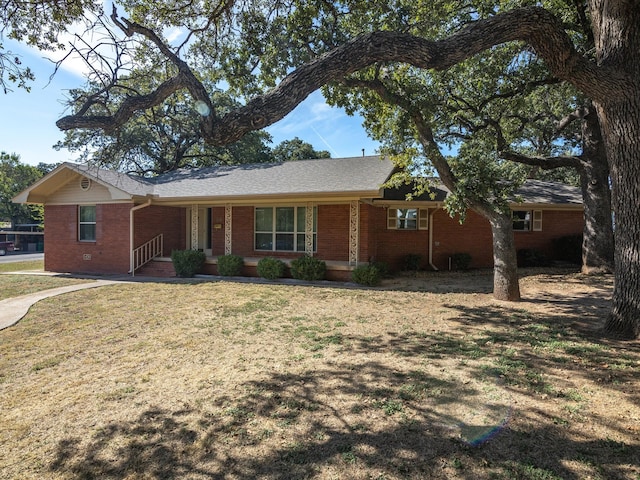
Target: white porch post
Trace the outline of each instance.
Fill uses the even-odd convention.
[[[305,216],[305,253],[309,256],[313,256],[313,222],[314,204],[310,202],[306,203]]]
[[[199,246],[198,243],[199,233],[198,231],[199,227],[199,218],[198,205],[192,205],[191,208],[191,250],[198,250]]]
[[[232,252],[232,206],[229,204],[225,204],[225,246],[224,250],[226,255],[230,255]]]
[[[359,201],[350,201],[349,244],[349,265],[356,265],[357,267],[359,252]]]

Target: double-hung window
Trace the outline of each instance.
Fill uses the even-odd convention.
[[[282,207],[255,207],[255,249],[266,251],[283,251],[306,252],[306,216],[307,208],[300,206],[284,206]],[[316,224],[317,210],[314,206],[312,213],[312,229],[310,233],[313,237],[313,250],[316,251]]]
[[[94,242],[96,241],[96,205],[80,205],[78,211],[78,237],[79,241]]]

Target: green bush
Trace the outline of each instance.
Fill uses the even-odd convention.
[[[292,277],[296,279],[309,281],[322,280],[325,278],[326,272],[326,263],[316,258],[305,255],[292,261],[290,266]]]
[[[518,267],[542,267],[549,266],[550,263],[547,257],[540,251],[536,249],[522,249],[517,251],[517,261]]]
[[[472,258],[470,254],[466,253],[455,253],[451,255],[452,267],[455,270],[466,270],[469,268]]]
[[[418,254],[406,254],[403,259],[403,269],[406,271],[419,271],[420,267],[422,256]]]
[[[171,253],[171,257],[175,271],[177,276],[188,278],[192,277],[201,270],[205,262],[206,256],[203,251],[193,250],[173,250]]]
[[[373,266],[374,267],[379,271],[382,278],[384,278],[390,276],[391,271],[389,266],[386,262],[378,261],[372,261],[374,262],[369,262],[369,266]]]
[[[243,258],[237,255],[224,255],[218,257],[218,262],[217,266],[218,274],[222,276],[237,276],[241,275],[244,263]]]
[[[285,271],[286,265],[282,260],[270,257],[265,257],[260,260],[257,265],[257,272],[259,276],[266,279],[273,280],[283,277]]]
[[[362,265],[357,267],[353,270],[351,275],[352,281],[361,285],[372,286],[376,286],[380,284],[382,276],[382,274],[378,268],[374,265]]]
[[[582,251],[583,235],[573,235],[571,236],[565,236],[557,238],[552,241],[555,260],[563,261],[573,263],[578,265],[582,264]]]

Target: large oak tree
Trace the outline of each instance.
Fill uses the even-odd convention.
[[[200,130],[205,141],[219,145],[235,141],[248,132],[266,127],[282,118],[317,88],[379,62],[399,62],[425,69],[447,69],[477,54],[507,42],[521,42],[522,49],[531,48],[555,77],[571,84],[594,102],[602,131],[604,144],[610,167],[616,225],[615,285],[611,312],[605,326],[606,331],[617,336],[636,339],[640,332],[640,211],[637,206],[640,201],[640,61],[637,53],[640,49],[640,4],[634,0],[589,0],[587,8],[595,50],[586,54],[579,52],[561,20],[551,12],[541,7],[515,8],[471,22],[445,38],[426,38],[399,31],[377,31],[345,39],[334,48],[317,56],[308,54],[308,61],[286,75],[270,91],[255,96],[239,109],[221,115],[192,68],[151,29],[130,19],[112,18],[128,36],[138,35],[155,45],[173,65],[171,76],[146,95],[133,95],[107,111],[91,110],[91,102],[73,114],[58,120],[58,126],[63,130],[75,128],[96,128],[111,131],[128,121],[136,112],[160,104],[177,90],[187,90],[207,114],[201,117]],[[210,28],[216,18],[208,17],[209,23],[196,25],[193,30]],[[217,41],[224,42],[224,34]]]

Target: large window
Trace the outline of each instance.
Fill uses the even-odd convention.
[[[96,239],[96,205],[81,205],[78,210],[78,239],[81,241],[94,242]]]
[[[255,250],[286,251],[305,252],[306,207],[286,206],[288,207],[255,207]],[[313,250],[316,251],[316,224],[317,210],[314,206],[312,214],[313,218]]]

